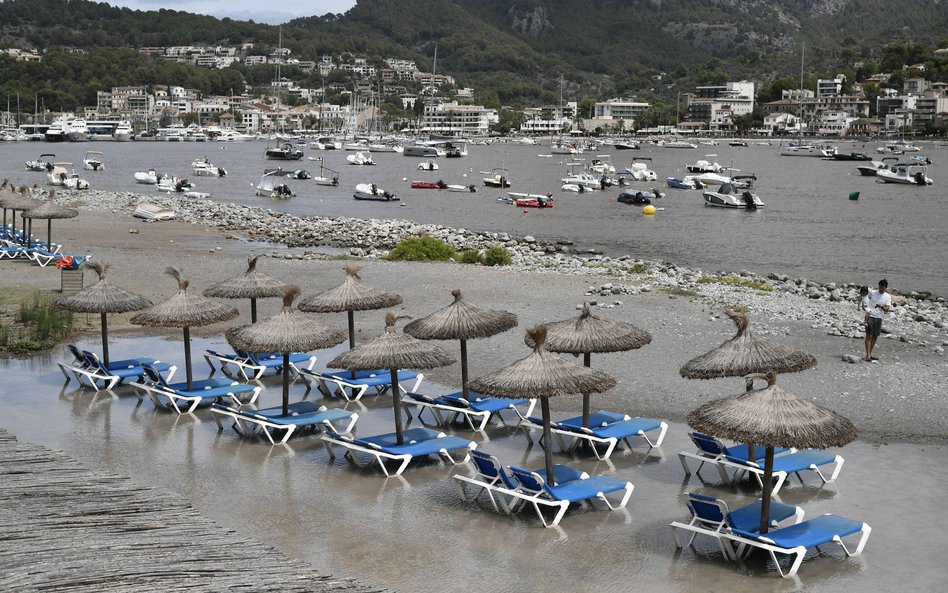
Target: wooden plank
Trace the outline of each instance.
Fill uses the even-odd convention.
[[[21,443],[0,428],[0,559],[0,591],[39,591],[73,593],[101,590],[113,593],[221,591],[308,593],[384,593],[383,589],[367,586],[352,579],[323,575],[261,543],[224,528],[199,514],[190,504],[177,497],[133,484],[127,477],[90,472],[64,453]]]

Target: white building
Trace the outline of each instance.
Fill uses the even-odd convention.
[[[651,107],[649,103],[639,102],[616,98],[601,102],[595,103],[593,109],[593,119],[612,120],[625,120],[629,122],[633,122]]]
[[[834,79],[818,79],[816,96],[820,97],[838,95],[842,93],[842,88],[846,78],[843,74],[838,74]]]
[[[472,105],[460,105],[455,102],[426,105],[421,124],[421,130],[426,133],[457,136],[472,135],[486,135],[489,131],[490,126],[500,120],[496,110]]]
[[[557,134],[569,132],[572,127],[574,119],[578,106],[577,102],[569,102],[561,106],[538,108],[529,108],[524,110],[525,119],[520,128],[521,132],[527,134]]]

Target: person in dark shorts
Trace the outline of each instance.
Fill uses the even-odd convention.
[[[891,297],[887,292],[887,280],[883,279],[879,281],[878,290],[874,290],[869,293],[866,309],[868,316],[866,328],[865,346],[866,352],[866,360],[870,362],[876,360],[872,355],[875,344],[881,332],[883,315],[891,310]]]

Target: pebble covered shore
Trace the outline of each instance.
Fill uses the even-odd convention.
[[[345,249],[351,257],[382,258],[403,238],[425,234],[446,242],[457,250],[484,249],[500,243],[511,253],[513,269],[534,273],[553,272],[591,277],[584,299],[601,307],[622,306],[623,296],[656,290],[667,291],[672,297],[700,299],[715,307],[739,302],[776,319],[806,322],[814,329],[825,329],[829,335],[860,339],[863,334],[857,302],[858,285],[851,283],[823,283],[771,273],[765,277],[745,271],[709,271],[686,268],[670,262],[638,260],[628,255],[612,257],[590,250],[585,250],[568,240],[546,243],[529,236],[517,237],[504,233],[479,232],[402,220],[366,220],[350,218],[302,217],[274,210],[176,195],[146,196],[130,192],[88,191],[78,192],[58,191],[55,201],[91,209],[130,214],[139,203],[146,202],[173,208],[178,220],[220,229],[230,238],[282,244],[295,249],[274,251],[272,257],[307,259],[328,257],[315,248],[323,246]],[[948,300],[929,293],[893,289],[895,310],[884,323],[885,336],[942,356],[948,343]],[[855,363],[859,357],[844,354],[844,360]]]

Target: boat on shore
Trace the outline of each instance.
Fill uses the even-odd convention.
[[[158,221],[171,220],[175,218],[175,212],[171,208],[149,203],[140,203],[133,212],[132,216],[141,219],[153,221]]]
[[[399,199],[396,195],[380,188],[375,183],[367,184],[357,184],[352,198],[357,200],[372,201],[398,201]]]

